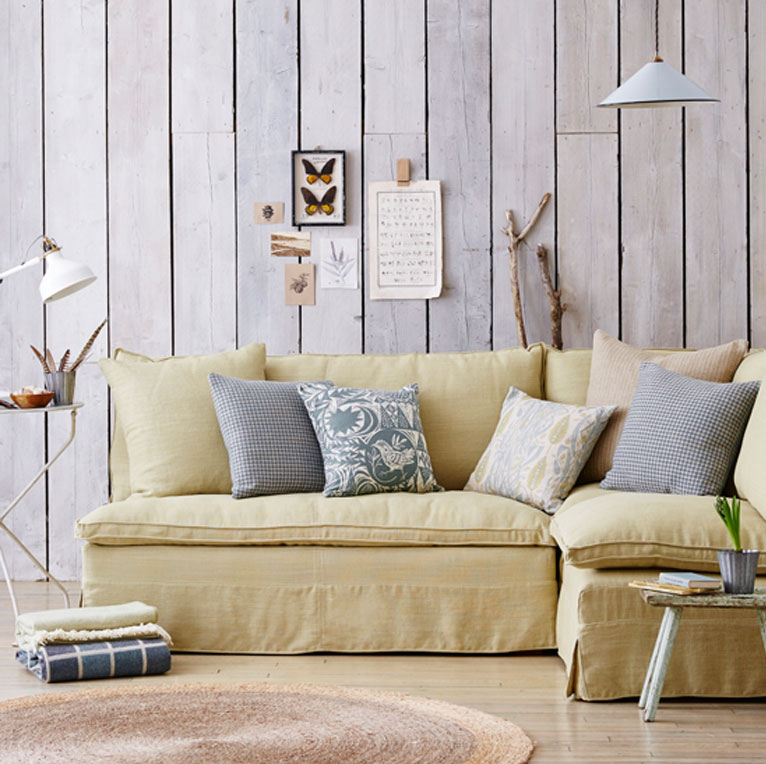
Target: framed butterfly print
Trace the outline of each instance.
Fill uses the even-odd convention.
[[[292,151],[292,160],[293,226],[311,225],[345,225],[345,150],[320,151]]]

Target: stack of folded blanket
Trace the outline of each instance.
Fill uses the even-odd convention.
[[[171,661],[169,646],[172,642],[168,633],[157,624],[157,609],[137,601],[120,605],[53,610],[22,614],[16,620],[17,660],[44,682],[58,682],[164,673],[170,669]]]

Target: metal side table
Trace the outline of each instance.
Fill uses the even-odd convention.
[[[650,662],[638,706],[644,710],[643,719],[647,722],[654,721],[680,620],[684,607],[709,608],[733,608],[754,610],[759,622],[764,647],[766,650],[766,589],[758,589],[752,594],[729,594],[719,591],[706,594],[687,595],[667,594],[642,589],[641,596],[649,605],[666,607]]]
[[[66,607],[70,607],[69,595],[64,587],[7,526],[4,522],[6,518],[59,458],[74,440],[76,429],[76,418],[77,410],[82,407],[84,403],[73,403],[73,404],[30,409],[0,407],[0,415],[23,415],[48,414],[69,411],[71,419],[71,428],[69,437],[60,449],[40,470],[34,477],[0,514],[0,531],[4,532],[26,555],[42,573],[54,583],[64,595]],[[2,549],[0,547],[0,564],[10,596],[15,618],[19,615],[17,602],[13,585]]]

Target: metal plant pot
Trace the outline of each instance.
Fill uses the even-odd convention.
[[[717,555],[725,592],[736,594],[749,594],[754,592],[756,574],[759,555],[759,550],[718,550]]]
[[[74,395],[76,375],[75,371],[44,373],[46,390],[54,392],[53,404],[56,406],[73,404],[74,399]]]

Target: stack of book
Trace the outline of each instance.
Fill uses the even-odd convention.
[[[708,593],[719,590],[721,586],[721,579],[703,575],[698,573],[674,571],[660,573],[659,579],[648,581],[630,581],[630,587],[671,594],[687,595]]]

